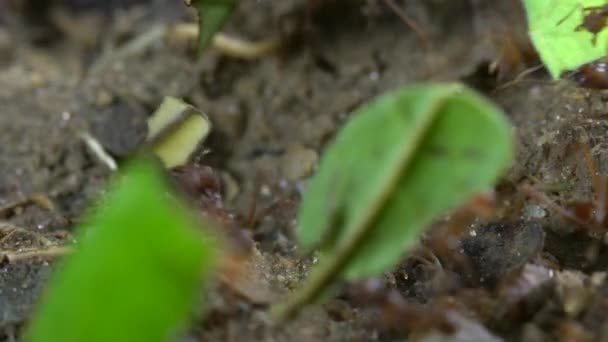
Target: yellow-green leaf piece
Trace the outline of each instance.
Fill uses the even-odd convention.
[[[153,151],[160,159],[167,168],[171,168],[184,165],[205,139],[211,130],[211,123],[204,113],[176,98],[168,96],[164,100],[158,109],[148,120],[148,142],[151,146]]]
[[[527,15],[530,36],[540,56],[553,78],[559,78],[564,71],[574,70],[580,66],[604,56],[608,55],[608,30],[602,30],[597,36],[596,45],[593,44],[593,34],[583,29],[576,30],[583,21],[584,13],[584,8],[606,5],[606,0],[523,0],[524,5]]]
[[[319,264],[314,267],[309,279],[286,304],[274,308],[274,314],[280,318],[289,317],[303,305],[317,298],[338,281],[351,281],[379,275],[395,266],[407,251],[418,242],[418,237],[431,222],[476,194],[491,189],[499,177],[509,166],[513,158],[512,127],[501,110],[485,98],[461,84],[430,83],[406,87],[385,95],[355,112],[332,144],[325,151],[317,172],[308,185],[301,205],[297,232],[300,245],[307,250],[318,248],[321,253]]]

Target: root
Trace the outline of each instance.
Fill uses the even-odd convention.
[[[273,53],[279,48],[280,44],[279,39],[273,38],[260,41],[250,41],[244,40],[222,33],[216,33],[212,40],[212,46],[224,54],[232,57],[250,60],[263,57]],[[193,41],[198,37],[199,29],[197,24],[193,23],[182,23],[174,26],[169,32],[169,37],[178,41]]]

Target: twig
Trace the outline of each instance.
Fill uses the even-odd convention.
[[[94,63],[89,70],[89,74],[95,74],[104,69],[109,64],[118,60],[124,59],[130,56],[136,55],[163,37],[167,31],[166,25],[158,25],[137,37],[119,49],[112,51],[107,51],[98,59]]]
[[[69,246],[55,246],[48,248],[44,249],[32,250],[28,250],[17,252],[0,252],[0,260],[6,263],[12,263],[25,260],[36,258],[51,259],[64,256],[71,253],[73,250],[73,248]]]
[[[84,131],[79,133],[79,137],[83,140],[91,152],[104,164],[112,171],[116,171],[118,167],[116,162],[105,150],[98,140],[92,136],[87,132]]]
[[[10,211],[18,207],[26,204],[29,203],[29,198],[25,197],[20,199],[19,199],[9,203],[2,206],[0,206],[0,215],[4,215],[5,213]]]
[[[36,241],[44,246],[50,246],[54,244],[49,239],[42,235],[36,232],[17,226],[11,224],[6,222],[0,222],[0,233],[2,233],[0,240],[0,244],[8,240],[16,233],[20,233],[32,236]]]
[[[0,206],[0,215],[3,215],[7,212],[16,208],[17,207],[25,205],[29,203],[33,203],[41,207],[50,211],[55,211],[55,206],[53,202],[47,195],[40,193],[35,193],[33,194],[16,200],[7,204]]]

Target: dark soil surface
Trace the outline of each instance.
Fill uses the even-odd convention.
[[[71,231],[93,200],[102,195],[112,171],[89,150],[80,136],[87,131],[121,162],[143,142],[146,120],[167,94],[181,98],[208,113],[215,129],[195,159],[229,179],[233,193],[223,204],[245,219],[252,205],[273,208],[252,227],[256,245],[239,283],[220,283],[209,298],[207,319],[194,321],[183,341],[365,341],[369,340],[472,341],[587,341],[608,339],[608,286],[605,269],[608,264],[608,249],[604,233],[570,223],[544,203],[527,198],[518,186],[526,182],[558,204],[594,200],[591,173],[608,174],[607,97],[600,91],[586,90],[569,81],[551,81],[542,69],[513,81],[521,71],[539,64],[526,38],[524,15],[517,0],[416,0],[394,1],[398,9],[416,20],[425,37],[416,34],[385,1],[361,0],[244,0],[224,32],[253,41],[281,37],[282,50],[251,61],[228,56],[213,48],[198,60],[194,57],[191,40],[171,34],[174,23],[194,21],[193,12],[175,0],[125,1],[38,1],[0,0],[0,256],[0,341],[14,341],[25,324],[58,257],[47,251],[71,242]],[[496,190],[499,207],[492,217],[467,223],[466,230],[443,221],[431,228],[417,251],[381,279],[346,285],[328,304],[311,306],[293,321],[277,327],[269,324],[265,308],[303,281],[315,256],[301,257],[294,239],[297,201],[324,148],[354,109],[381,93],[410,83],[429,81],[465,81],[503,106],[514,124],[518,143],[517,161]],[[589,147],[598,169],[589,172],[585,158],[585,146]]]

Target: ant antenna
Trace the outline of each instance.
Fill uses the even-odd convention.
[[[525,183],[517,188],[525,194],[539,202],[543,203],[549,207],[549,209],[555,212],[563,217],[568,220],[576,224],[583,226],[589,226],[589,224],[583,221],[571,212],[556,203],[543,193],[539,191],[529,184]]]
[[[422,41],[428,41],[428,33],[420,27],[418,23],[411,18],[392,0],[384,0],[385,4],[409,27],[419,36]]]
[[[504,83],[500,85],[495,88],[495,91],[501,90],[508,87],[512,86],[520,82],[523,82],[525,77],[543,68],[545,64],[541,64],[525,69],[512,80]],[[539,82],[544,82],[546,81],[536,80]]]

